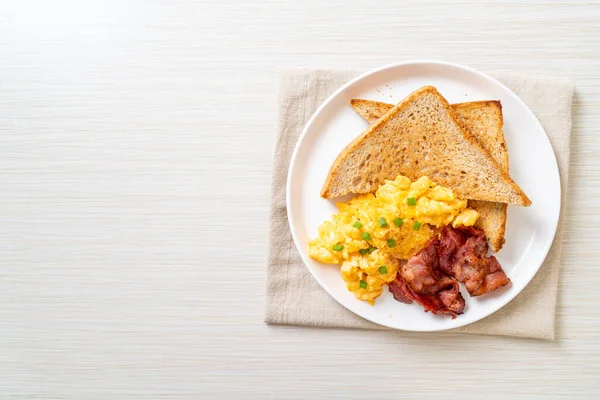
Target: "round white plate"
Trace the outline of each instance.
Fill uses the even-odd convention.
[[[319,283],[332,297],[349,310],[368,320],[392,328],[415,331],[435,331],[460,327],[484,318],[510,302],[531,280],[543,262],[554,238],[560,211],[560,181],[556,158],[545,131],[532,112],[512,91],[491,77],[467,67],[451,63],[432,61],[413,61],[385,66],[364,74],[344,85],[323,103],[308,122],[299,139],[291,160],[287,188],[287,207],[289,224],[295,244],[305,264]],[[496,256],[513,283],[490,294],[476,298],[470,297],[462,284],[461,289],[466,301],[465,313],[455,319],[424,312],[420,305],[398,303],[386,289],[373,306],[358,300],[347,290],[338,266],[319,263],[307,257],[308,241],[317,236],[317,227],[338,211],[334,201],[322,199],[319,194],[330,167],[342,149],[369,126],[349,105],[350,98],[370,99],[396,104],[413,91],[425,85],[434,85],[450,103],[454,103],[489,99],[500,100],[503,108],[505,138],[509,148],[510,174],[534,203],[529,207],[509,207],[504,247]]]

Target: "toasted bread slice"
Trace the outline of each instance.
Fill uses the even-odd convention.
[[[369,193],[374,191],[387,179],[392,179],[401,174],[414,180],[425,174],[439,184],[451,188],[458,196],[469,199],[499,202],[526,206],[532,204],[525,194],[503,169],[463,126],[459,118],[441,94],[433,86],[425,86],[410,95],[373,124],[340,153],[331,168],[320,194],[327,199],[353,193]]]
[[[508,173],[509,168],[508,159],[508,152],[502,128],[503,124],[502,108],[500,101],[479,101],[475,102],[463,103],[450,105],[463,122],[465,127]],[[504,239],[507,213],[507,204],[485,201],[469,200],[469,206],[477,211],[481,215],[475,226],[481,228],[485,233],[492,251],[497,252],[501,249],[506,239]],[[352,99],[350,103],[354,110],[370,123],[375,122],[395,106],[394,105],[375,101],[359,99]]]

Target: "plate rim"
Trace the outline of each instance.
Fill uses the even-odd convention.
[[[387,64],[367,71],[361,74],[342,85],[323,101],[306,123],[296,142],[288,168],[286,184],[286,214],[291,234],[296,248],[304,264],[321,288],[333,299],[347,310],[357,316],[378,325],[401,331],[414,332],[437,332],[446,331],[466,326],[484,319],[492,315],[512,302],[530,283],[537,274],[545,261],[555,239],[562,212],[562,199],[563,191],[559,165],[554,148],[546,131],[536,115],[522,99],[508,87],[493,77],[476,69],[457,63],[432,59],[411,59],[411,60]],[[386,70],[404,66],[416,65],[417,64],[428,64],[462,69],[492,82],[507,91],[511,97],[524,107],[545,135],[549,143],[557,173],[559,194],[556,221],[553,225],[551,239],[542,251],[543,255],[539,264],[520,290],[510,296],[507,301],[481,317],[452,327],[444,328],[432,327],[406,329],[375,321],[367,316],[360,315],[349,308],[335,297],[330,291],[326,289],[323,283],[307,264],[306,257],[299,244],[291,214],[291,179],[299,150],[309,129],[325,107],[343,91],[357,82],[369,76]]]

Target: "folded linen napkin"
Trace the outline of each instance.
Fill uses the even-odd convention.
[[[279,102],[279,129],[274,153],[267,280],[267,293],[265,322],[272,324],[306,325],[324,327],[388,329],[365,320],[347,310],[327,294],[314,279],[303,263],[294,245],[288,226],[286,210],[286,179],[292,153],[301,131],[318,106],[334,91],[361,72],[350,70],[298,69],[283,70],[280,77]],[[556,306],[559,271],[561,263],[561,249],[568,183],[571,125],[571,107],[574,90],[574,84],[563,78],[534,76],[515,73],[493,72],[489,74],[514,91],[534,112],[548,135],[557,159],[560,173],[562,190],[561,215],[555,239],[544,263],[532,281],[516,298],[500,310],[478,322],[448,331],[470,333],[554,339]]]

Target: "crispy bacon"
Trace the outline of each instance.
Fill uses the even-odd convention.
[[[477,296],[492,292],[493,291],[508,284],[510,280],[506,275],[498,261],[495,256],[491,256],[487,267],[489,273],[485,277],[481,285],[473,292],[472,296]]]
[[[390,283],[389,289],[397,301],[408,303],[416,302],[424,307],[426,312],[429,311],[435,314],[448,314],[454,318],[458,315],[463,313],[465,305],[464,299],[460,293],[458,283],[441,272],[439,268],[439,258],[438,251],[440,244],[438,239],[434,238],[416,255],[403,265],[395,281]]]
[[[465,244],[467,238],[459,230],[453,229],[443,229],[440,235],[439,258],[440,256],[440,267],[443,272],[448,275],[452,275],[453,259],[455,252]]]
[[[487,256],[488,246],[483,231],[472,227],[463,227],[455,229],[447,225],[442,231],[439,238],[432,238],[420,252],[402,265],[396,280],[389,284],[389,290],[397,301],[410,304],[415,302],[423,306],[426,312],[451,315],[453,319],[458,315],[463,313],[465,306],[465,301],[460,292],[458,282],[464,283],[470,296],[479,296],[493,291],[509,283],[510,279],[506,275],[495,256]]]
[[[426,312],[428,311],[434,314],[444,314],[451,315],[453,319],[458,315],[464,313],[465,303],[464,299],[460,293],[457,282],[449,278],[449,285],[447,289],[442,290],[436,295],[424,295],[416,294],[399,274],[395,281],[389,283],[389,290],[397,301],[409,304],[415,302],[423,306]]]
[[[470,296],[479,296],[493,291],[509,283],[509,279],[494,256],[487,256],[488,246],[483,231],[472,227],[462,227],[457,230],[447,225],[440,234],[440,268],[446,274],[465,284]]]
[[[411,304],[415,302],[422,304],[419,300],[417,295],[400,275],[398,275],[395,280],[389,283],[389,290],[393,295],[394,299],[400,302],[407,304]]]

